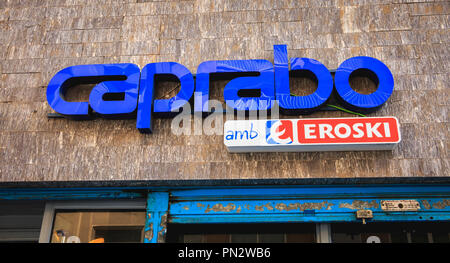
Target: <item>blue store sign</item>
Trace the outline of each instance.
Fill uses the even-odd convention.
[[[123,118],[137,117],[137,127],[140,132],[148,133],[152,132],[152,113],[163,115],[174,115],[193,98],[195,112],[210,113],[209,100],[210,78],[212,73],[227,73],[236,76],[225,87],[223,95],[228,107],[240,111],[270,110],[276,101],[285,114],[311,113],[324,105],[335,89],[338,99],[346,108],[361,112],[373,112],[384,104],[393,92],[394,82],[392,74],[385,64],[374,58],[363,56],[355,57],[345,60],[336,70],[334,81],[329,70],[319,61],[308,58],[288,58],[286,45],[274,45],[274,64],[267,60],[226,60],[202,62],[198,67],[195,81],[192,73],[184,66],[175,62],[161,62],[147,64],[141,71],[137,65],[128,63],[120,64],[77,65],[63,69],[52,78],[47,89],[47,101],[56,112],[67,117],[87,119],[96,115],[104,117]],[[305,96],[291,96],[289,82],[289,71],[302,70],[312,72],[317,80],[318,86],[313,94]],[[177,95],[169,99],[154,99],[154,89],[155,75],[175,75],[180,80],[181,88]],[[360,94],[351,88],[349,82],[350,75],[357,70],[365,70],[376,76],[377,90],[371,94]],[[69,102],[62,99],[68,87],[84,83],[98,83],[91,91],[88,102]],[[255,97],[239,96],[239,92],[245,90],[257,90],[261,96]],[[108,100],[108,96],[120,94],[122,99]]]

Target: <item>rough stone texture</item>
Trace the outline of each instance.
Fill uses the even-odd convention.
[[[298,178],[400,177],[449,176],[449,81],[450,3],[446,1],[377,0],[277,1],[273,0],[163,1],[121,0],[0,0],[0,181],[138,180]],[[138,64],[141,68],[147,63],[159,61],[178,61],[194,72],[202,61],[217,59],[265,59],[273,61],[273,44],[288,44],[289,57],[310,57],[320,61],[332,70],[349,57],[363,55],[375,57],[383,61],[391,70],[395,79],[395,91],[385,106],[371,116],[395,116],[400,120],[403,140],[393,151],[375,152],[271,153],[229,154],[223,144],[223,137],[202,135],[174,136],[170,129],[171,119],[155,119],[155,133],[148,135],[140,134],[135,127],[135,120],[111,120],[75,121],[64,119],[48,119],[47,114],[52,112],[45,98],[46,85],[56,72],[70,65],[126,62]],[[346,112],[316,112],[309,117],[334,117],[349,116]],[[212,92],[214,97],[220,97],[220,92]],[[168,88],[173,88],[173,84],[162,84]],[[218,89],[224,85],[215,83]]]

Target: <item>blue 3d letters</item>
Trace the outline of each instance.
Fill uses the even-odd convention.
[[[297,114],[310,113],[318,109],[327,102],[334,90],[340,103],[346,108],[361,112],[373,112],[384,104],[393,92],[394,82],[392,74],[385,64],[374,58],[362,56],[347,59],[336,70],[334,80],[329,70],[319,61],[309,58],[288,58],[287,45],[274,45],[274,64],[266,60],[233,60],[205,61],[198,66],[195,78],[185,66],[175,62],[161,62],[147,64],[141,71],[137,65],[127,63],[119,64],[79,65],[66,68],[58,72],[51,80],[47,88],[47,101],[56,112],[66,117],[78,119],[88,119],[98,116],[109,118],[124,118],[137,117],[136,127],[143,133],[152,133],[152,114],[166,116],[176,115],[187,102],[194,101],[194,112],[209,113],[209,93],[211,76],[218,74],[228,74],[233,77],[224,88],[223,96],[227,106],[238,111],[270,110],[276,102],[285,114]],[[291,93],[289,82],[289,72],[308,72],[317,81],[317,88],[314,93],[306,96],[296,96]],[[180,91],[174,97],[167,99],[154,99],[155,75],[173,75],[180,81]],[[376,91],[370,94],[361,94],[352,89],[349,83],[350,75],[362,72],[371,78],[378,86]],[[63,99],[67,89],[80,84],[95,84],[86,102],[70,102]],[[247,91],[258,91],[243,95]]]

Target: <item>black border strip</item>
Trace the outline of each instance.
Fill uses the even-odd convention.
[[[450,184],[450,177],[369,177],[367,178],[318,178],[296,179],[228,179],[206,180],[202,179],[198,180],[124,180],[102,181],[30,181],[0,182],[0,188],[93,188],[167,188],[190,187],[201,187],[222,186],[226,187],[273,186],[330,185],[375,185],[398,184],[412,184],[416,185],[439,184]]]

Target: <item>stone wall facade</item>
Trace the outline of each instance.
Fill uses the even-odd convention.
[[[273,0],[161,1],[126,0],[0,0],[0,182],[20,181],[155,180],[305,178],[341,178],[449,176],[449,133],[450,5],[449,1],[381,0],[335,0],[277,1]],[[135,63],[141,67],[152,62],[172,61],[181,63],[194,73],[201,62],[209,60],[266,59],[273,62],[273,44],[288,44],[289,57],[309,57],[320,61],[330,69],[337,68],[345,59],[359,55],[375,57],[384,62],[393,73],[395,84],[393,95],[382,108],[368,116],[397,116],[401,125],[402,141],[393,151],[365,152],[259,153],[229,154],[223,144],[223,136],[192,135],[188,136],[174,136],[170,129],[171,119],[154,119],[154,134],[140,134],[136,128],[136,120],[108,120],[78,121],[48,118],[48,114],[53,112],[46,100],[46,87],[53,75],[63,68],[74,65],[110,63]],[[327,112],[321,111],[305,117],[346,117],[351,115],[338,111]]]

